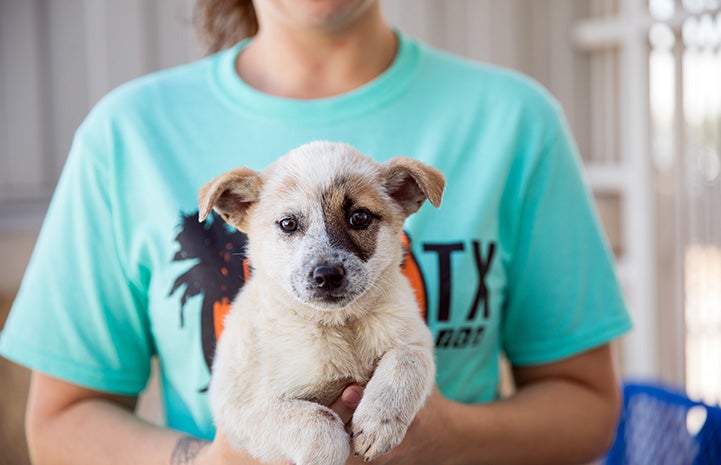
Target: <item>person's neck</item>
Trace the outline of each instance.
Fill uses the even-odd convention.
[[[278,27],[265,31],[261,29],[239,56],[236,65],[237,72],[248,85],[264,93],[281,97],[300,99],[314,99],[334,96],[353,90],[377,77],[393,63],[398,46],[396,37],[392,29],[381,20],[372,18],[367,21],[360,21],[351,28],[340,33],[321,33],[293,31]]]

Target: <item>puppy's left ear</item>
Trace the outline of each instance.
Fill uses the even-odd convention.
[[[396,157],[381,165],[382,174],[384,187],[388,193],[402,208],[407,217],[418,210],[427,198],[435,208],[440,206],[445,185],[445,177],[439,170],[413,159],[406,157]]]
[[[210,181],[201,188],[198,195],[199,209],[199,221],[203,222],[214,208],[226,222],[240,230],[244,230],[245,226],[244,222],[249,208],[258,200],[262,184],[262,179],[258,173],[248,168],[239,168],[228,172]]]

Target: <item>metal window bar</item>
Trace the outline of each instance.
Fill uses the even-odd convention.
[[[653,205],[648,141],[649,137],[648,90],[648,46],[644,38],[650,24],[647,6],[642,0],[621,0],[614,2],[591,4],[596,15],[577,24],[570,35],[577,48],[589,54],[602,71],[592,73],[592,90],[597,94],[593,99],[601,105],[593,110],[602,112],[592,123],[593,140],[603,140],[595,145],[588,168],[590,186],[595,190],[612,190],[620,194],[623,252],[618,259],[620,275],[632,315],[637,324],[635,331],[625,339],[622,355],[624,372],[637,377],[656,377],[659,373],[657,322],[654,288],[655,279],[654,254],[655,246],[652,241]]]

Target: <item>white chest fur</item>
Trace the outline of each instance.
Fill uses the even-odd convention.
[[[352,321],[345,325],[309,324],[291,313],[279,317],[274,311],[258,316],[259,320],[253,332],[255,359],[252,369],[264,378],[270,391],[279,396],[308,400],[327,405],[339,395],[344,387],[351,383],[366,384],[373,374],[378,362],[387,350],[403,339],[399,326],[393,324],[381,313],[368,314],[360,321]],[[247,350],[239,347],[239,351]]]

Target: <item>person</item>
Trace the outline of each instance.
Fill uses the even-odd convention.
[[[437,167],[449,178],[441,210],[425,207],[407,222],[407,261],[415,267],[419,305],[436,340],[437,386],[400,446],[378,459],[378,464],[503,464],[584,463],[602,454],[612,441],[619,412],[619,393],[609,344],[631,327],[589,193],[581,180],[579,158],[558,104],[537,83],[513,72],[459,58],[434,49],[388,26],[376,0],[197,0],[201,20],[218,52],[191,64],[155,73],[119,87],[99,102],[79,128],[21,288],[0,341],[1,354],[33,369],[27,412],[27,436],[32,459],[37,464],[251,464],[257,461],[215,433],[206,398],[213,352],[230,299],[248,276],[249,265],[243,261],[244,236],[227,228],[218,217],[198,224],[196,197],[199,186],[222,172],[243,165],[259,170],[295,146],[318,138],[346,142],[382,162],[402,153]],[[152,357],[158,355],[166,426],[148,425],[132,413],[136,400],[148,380]],[[362,395],[362,386],[349,385],[332,406],[347,423]],[[510,362],[516,389],[509,398],[498,398],[500,354]]]

